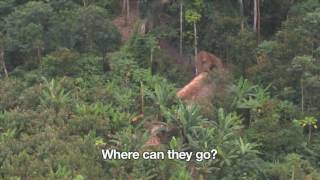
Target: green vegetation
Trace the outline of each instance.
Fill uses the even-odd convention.
[[[272,0],[266,1],[254,0],[224,1],[212,0],[137,0],[138,4],[130,3],[130,14],[140,10],[140,20],[127,22],[133,33],[128,40],[122,41],[122,31],[112,21],[127,11],[121,7],[126,0],[0,0],[0,179],[10,180],[47,179],[89,180],[93,179],[159,179],[163,180],[198,179],[228,180],[249,179],[301,180],[305,179],[316,180],[320,179],[320,26],[320,0]],[[215,97],[204,102],[184,102],[176,97],[177,90],[187,84],[194,76],[192,60],[199,50],[206,50],[221,58],[228,73],[226,78],[213,73],[209,81],[227,84],[215,92]],[[192,152],[218,150],[215,160],[197,161],[193,159],[189,162],[178,160],[103,160],[100,149],[116,149],[120,151],[165,151],[169,149]],[[147,146],[153,135],[150,131],[155,122],[162,125],[155,133],[162,138],[159,146]],[[146,22],[145,33],[140,32],[142,22]]]

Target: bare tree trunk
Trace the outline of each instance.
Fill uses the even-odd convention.
[[[86,7],[86,0],[83,0],[83,6]]]
[[[261,21],[260,18],[260,0],[257,0],[257,44],[261,43],[260,42],[260,30],[261,24],[260,26]]]
[[[126,7],[126,0],[122,0],[122,14],[125,14],[126,9],[125,11]]]
[[[125,17],[125,26],[127,23],[127,19],[126,10],[127,12],[126,8],[127,4],[126,5],[127,1],[128,0],[123,0],[122,3],[122,13]]]
[[[310,123],[308,126],[308,142],[310,142],[311,138],[312,130],[312,126]]]
[[[143,90],[144,87],[142,82],[140,82],[140,91],[141,105],[141,114],[144,114],[144,88]]]
[[[256,33],[257,28],[256,30],[257,24],[257,0],[253,0],[254,2],[254,10],[253,8],[254,12],[254,23],[253,21],[254,25],[253,23],[253,29]]]
[[[153,74],[153,66],[152,68],[153,64],[153,47],[150,52],[150,69],[152,76]]]
[[[240,8],[241,23],[241,27],[239,28],[241,28],[241,32],[243,32],[244,28],[244,7],[243,0],[239,0]]]
[[[254,0],[254,24],[253,28],[256,33],[257,39],[257,44],[259,44],[260,40],[260,0]]]
[[[130,16],[130,4],[129,0],[126,0],[126,4],[127,4],[126,10],[127,20],[129,20]]]
[[[125,22],[126,26],[130,17],[130,4],[129,0],[123,0],[122,4],[123,2],[122,9],[122,14],[125,15]]]
[[[4,72],[6,77],[8,77],[8,71],[7,70],[5,61],[4,56],[4,50],[2,47],[0,50],[0,59]]]
[[[295,167],[293,166],[291,177],[291,180],[294,180],[295,172]]]
[[[194,22],[194,49],[195,61],[195,65],[197,62],[197,58],[198,52],[197,45],[198,47],[197,36],[197,29],[196,22]],[[196,65],[196,75],[198,75],[198,70]]]
[[[183,53],[183,2],[184,1],[180,0],[180,44],[179,51],[181,57]]]
[[[301,95],[301,109],[303,115],[304,113],[304,86],[303,79],[300,80]]]
[[[42,66],[41,55],[41,48],[39,47],[37,47],[37,55],[39,63],[40,70],[42,70]]]

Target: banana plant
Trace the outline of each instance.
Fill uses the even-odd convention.
[[[216,148],[215,136],[216,132],[216,128],[211,124],[210,124],[206,127],[199,127],[197,130],[197,132],[195,137],[196,151],[199,152],[210,152],[214,149]],[[201,175],[205,176],[209,174],[219,170],[219,169],[216,165],[218,161],[213,159],[211,160],[207,160],[199,162],[195,162],[196,166],[196,167],[201,173]]]
[[[240,137],[239,140],[236,141],[236,143],[239,147],[239,152],[242,156],[243,155],[247,153],[259,154],[260,152],[257,150],[256,149],[258,146],[258,144],[252,143],[247,142]]]
[[[235,96],[232,103],[232,107],[236,107],[237,106],[238,102],[245,98],[246,98],[247,94],[253,91],[256,86],[252,86],[246,78],[245,80],[242,76],[238,81],[237,83],[233,88],[233,92],[235,95]]]
[[[183,166],[181,167],[180,168],[177,172],[176,170],[176,173],[169,179],[172,180],[191,180],[193,179],[190,173],[190,171]]]
[[[181,130],[182,134],[186,140],[190,147],[196,147],[197,145],[195,139],[197,132],[198,129],[201,128],[202,124],[207,122],[207,119],[203,117],[200,113],[200,107],[192,104],[193,105],[186,105],[182,103],[180,103],[176,112],[177,116],[176,120],[178,125]]]
[[[50,81],[43,77],[44,85],[44,86],[40,99],[41,104],[47,107],[52,108],[54,109],[57,114],[60,110],[62,108],[69,102],[70,102],[70,96],[69,98],[70,92],[66,92],[64,88],[61,85],[61,84],[54,79],[53,79]]]
[[[218,116],[217,121],[214,122],[215,126],[217,129],[217,141],[218,145],[220,145],[224,143],[222,142],[228,141],[233,138],[234,138],[236,132],[237,132],[244,127],[241,124],[241,118],[234,113],[230,113],[226,115],[224,111],[221,107],[218,111]]]
[[[77,115],[85,116],[86,115],[97,115],[95,116],[102,115],[106,115],[109,110],[111,109],[111,105],[105,105],[100,102],[89,105],[83,104],[76,104],[74,110]]]
[[[218,117],[214,124],[216,128],[215,136],[214,137],[215,141],[215,145],[218,152],[218,156],[221,158],[220,163],[221,167],[225,164],[229,166],[234,159],[238,158],[236,146],[234,143],[235,140],[238,136],[237,132],[238,133],[243,127],[241,123],[241,119],[237,114],[233,113],[225,114],[224,110],[221,107],[218,111]]]
[[[261,88],[260,86],[255,85],[251,85],[248,80],[241,77],[238,82],[238,84],[233,88],[234,94],[235,92],[235,97],[233,101],[232,106],[238,108],[243,108],[250,109],[254,108],[261,107],[264,102],[270,98],[270,93],[269,95],[268,89],[270,88],[270,84],[269,86],[265,88]]]
[[[58,168],[55,172],[52,168],[49,175],[50,178],[55,179],[67,179],[71,178],[72,173],[66,166],[62,166],[60,163],[58,166]]]
[[[9,140],[10,139],[14,138],[16,134],[16,129],[9,129],[6,131],[2,133],[1,132],[1,128],[0,131],[0,145],[5,142]]]
[[[170,85],[165,82],[162,82],[154,85],[154,91],[146,90],[146,94],[155,104],[157,108],[158,114],[158,119],[162,119],[162,117],[163,113],[167,111],[170,105],[173,98],[173,89]]]

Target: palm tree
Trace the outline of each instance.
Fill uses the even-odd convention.
[[[308,142],[310,142],[312,133],[312,128],[318,129],[316,128],[318,128],[317,125],[317,119],[311,116],[309,116],[307,117],[303,118],[305,119],[297,120],[294,121],[303,127],[308,127]]]

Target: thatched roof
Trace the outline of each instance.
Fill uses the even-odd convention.
[[[205,98],[212,96],[215,85],[212,83],[210,83],[206,82],[206,77],[207,79],[208,73],[206,72],[202,72],[193,79],[185,86],[180,90],[178,91],[176,95],[180,98],[185,101],[193,101],[198,99]]]

